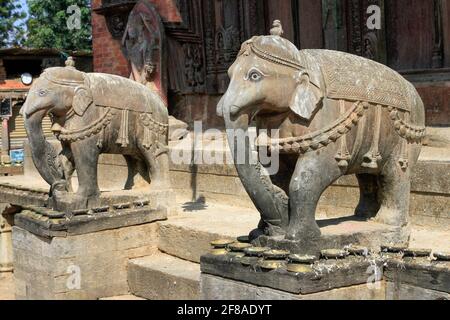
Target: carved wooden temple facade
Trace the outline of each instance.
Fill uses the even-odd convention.
[[[267,33],[275,19],[282,21],[286,37],[300,48],[323,48],[344,51],[367,57],[387,65],[398,71],[416,85],[426,105],[428,125],[450,126],[450,0],[224,0],[93,0],[94,71],[130,76],[138,81],[154,83],[168,99],[170,112],[175,116],[189,123],[195,120],[201,120],[208,126],[220,127],[223,122],[215,117],[215,107],[219,97],[225,92],[228,84],[227,69],[234,60],[242,42],[254,35]],[[380,7],[380,28],[369,29],[367,23],[374,13],[366,9],[373,5]]]

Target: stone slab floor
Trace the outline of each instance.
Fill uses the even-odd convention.
[[[14,300],[14,283],[13,274],[11,273],[0,273],[0,300]]]

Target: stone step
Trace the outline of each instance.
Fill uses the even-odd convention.
[[[136,296],[150,300],[196,300],[200,299],[200,265],[161,253],[151,256],[130,260],[128,264],[128,282],[131,293]]]
[[[251,230],[255,229],[259,221],[259,215],[257,211],[243,208],[224,206],[212,203],[208,203],[205,208],[190,212],[185,212],[164,222],[159,222],[159,242],[158,247],[160,251],[179,258],[197,263],[201,262],[199,257],[210,250],[210,242],[219,239],[235,239],[239,236],[247,235]],[[184,205],[185,210],[189,210],[189,205]]]

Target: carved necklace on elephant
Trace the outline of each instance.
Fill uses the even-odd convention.
[[[98,119],[92,123],[85,127],[80,129],[74,130],[68,130],[62,127],[58,123],[53,124],[52,129],[58,140],[68,142],[80,141],[88,138],[99,133],[110,124],[115,114],[114,110],[111,108],[105,108],[105,113]]]
[[[111,122],[117,111],[111,107],[101,107],[105,109],[105,113],[96,121],[83,128],[75,130],[68,130],[55,123],[52,127],[52,130],[59,140],[68,142],[79,141],[86,139],[94,135],[100,134],[98,143],[98,147],[101,148],[104,141],[104,131]],[[139,118],[144,127],[144,135],[143,146],[148,149],[152,147],[152,142],[155,140],[152,136],[152,132],[158,135],[166,135],[168,131],[168,125],[154,120],[150,114],[141,114]],[[129,118],[129,110],[121,110],[121,125],[117,144],[119,144],[123,147],[127,147],[128,143],[128,136],[129,130],[128,126]],[[68,120],[76,114],[72,109],[67,116]]]
[[[262,146],[269,147],[272,152],[295,153],[303,154],[308,152],[317,150],[337,141],[341,137],[347,133],[359,122],[360,118],[364,115],[364,111],[368,108],[368,104],[356,102],[351,109],[346,112],[342,117],[326,127],[322,129],[304,136],[291,138],[275,139],[268,138],[268,142],[260,141],[263,139],[258,139],[257,145]]]

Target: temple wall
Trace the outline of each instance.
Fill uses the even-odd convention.
[[[94,61],[93,63],[95,72],[106,73],[129,77],[130,73],[129,65],[123,54],[122,54],[120,41],[113,38],[108,30],[104,16],[102,16],[92,11],[92,28]],[[98,8],[101,4],[101,0],[92,0],[92,8]]]

